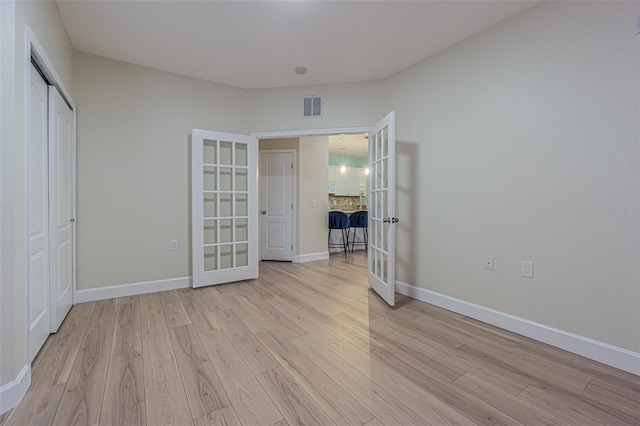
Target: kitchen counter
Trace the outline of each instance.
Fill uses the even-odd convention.
[[[356,209],[350,210],[334,209],[331,209],[328,211],[340,211],[348,215],[350,215],[358,211],[368,211],[365,209],[360,210]]]

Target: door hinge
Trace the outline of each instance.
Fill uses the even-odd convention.
[[[293,163],[291,163],[291,169],[293,169]]]
[[[291,249],[293,252],[293,245],[291,245]]]
[[[291,205],[291,210],[293,210],[293,202]]]

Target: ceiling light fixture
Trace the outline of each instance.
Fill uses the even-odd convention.
[[[307,72],[307,68],[305,67],[296,67],[295,70],[296,74],[301,75],[303,75]]]

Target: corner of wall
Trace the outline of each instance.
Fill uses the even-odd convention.
[[[31,383],[31,370],[29,365],[25,365],[20,372],[17,378],[13,381],[5,385],[0,387],[0,415],[12,409],[18,405],[26,393]]]

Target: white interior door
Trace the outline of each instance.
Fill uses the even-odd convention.
[[[194,129],[192,135],[192,245],[193,267],[193,287],[197,287],[258,278],[257,240],[258,236],[257,223],[257,139],[249,136]]]
[[[30,338],[30,362],[34,359],[50,333],[49,290],[49,218],[48,153],[48,86],[35,67],[31,64],[29,94],[29,119],[28,168],[28,203],[29,255],[28,282],[29,304]]]
[[[73,302],[74,234],[74,180],[75,176],[73,130],[73,114],[71,109],[54,86],[49,86],[49,177],[50,189],[49,194],[51,241],[51,331],[55,333],[71,308]]]
[[[370,181],[369,198],[369,249],[368,254],[369,266],[368,281],[370,286],[392,307],[395,303],[395,223],[399,222],[395,215],[395,112],[391,112],[371,129],[368,136],[369,146]]]
[[[261,259],[266,260],[293,261],[293,193],[294,155],[293,151],[260,151],[260,193]]]

